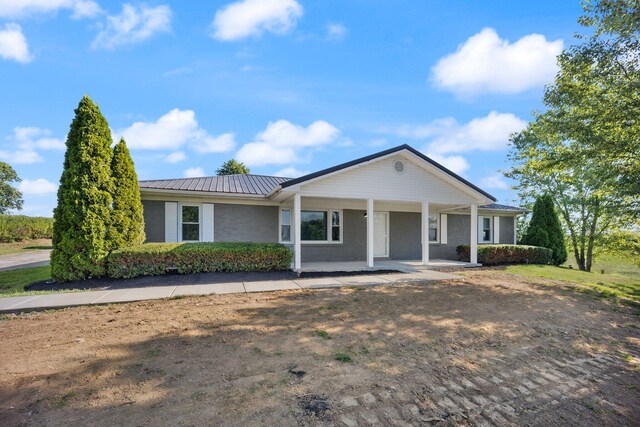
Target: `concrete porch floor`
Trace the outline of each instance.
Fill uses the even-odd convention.
[[[376,260],[371,268],[367,266],[365,261],[340,262],[303,262],[301,272],[341,272],[364,271],[394,270],[404,272],[417,272],[429,270],[434,270],[446,268],[459,268],[478,267],[482,264],[475,264],[459,261],[434,259],[430,261],[428,266],[422,265],[420,260]]]

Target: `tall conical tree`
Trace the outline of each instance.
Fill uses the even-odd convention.
[[[533,209],[532,218],[530,222],[526,233],[523,239],[523,244],[536,246],[540,246],[552,249],[553,253],[553,264],[560,265],[567,261],[567,254],[564,233],[557,214],[555,210],[553,200],[550,195],[546,194],[537,198]]]
[[[54,248],[51,255],[51,269],[52,277],[60,282],[103,276],[105,272],[104,257],[108,254],[109,248],[106,238],[109,227],[112,202],[113,182],[111,175],[112,141],[109,127],[98,107],[88,96],[84,96],[75,110],[75,116],[67,136],[65,157],[63,170],[58,191],[58,204],[54,211],[53,242]]]
[[[145,238],[143,212],[138,181],[133,162],[123,137],[114,147],[111,169],[115,185],[113,196],[113,209],[111,217],[111,230],[109,238],[112,249],[135,245],[144,243]]]

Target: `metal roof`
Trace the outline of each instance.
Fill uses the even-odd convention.
[[[401,151],[406,150],[417,156],[423,160],[439,169],[452,177],[485,196],[494,201],[498,200],[495,197],[443,166],[407,144],[403,144],[383,151],[348,162],[341,164],[288,181],[282,185],[283,188],[310,180],[322,176],[363,163]]]
[[[290,178],[268,176],[247,174],[237,174],[235,175],[230,175],[190,178],[152,180],[139,181],[140,189],[149,189],[172,190],[207,192],[265,196],[270,193],[273,189],[282,183],[290,180]]]
[[[506,205],[502,204],[494,203],[493,204],[483,205],[478,208],[485,209],[500,210],[504,210],[522,212],[526,212],[527,210],[523,208]]]

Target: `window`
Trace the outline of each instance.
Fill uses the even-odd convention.
[[[480,241],[483,243],[490,243],[492,240],[492,224],[491,217],[480,217],[481,221],[481,227],[480,231],[481,233],[480,237],[481,237]]]
[[[327,230],[327,211],[301,211],[301,241],[328,241]]]
[[[306,242],[321,242],[338,243],[342,241],[342,232],[341,211],[301,211],[301,241]]]
[[[331,211],[332,217],[332,227],[331,240],[335,242],[341,241],[341,231],[340,212],[336,211]]]
[[[429,242],[438,242],[438,215],[429,215]]]
[[[184,205],[181,207],[182,241],[200,241],[200,210],[199,206],[192,206]]]
[[[291,243],[291,209],[282,209],[280,213],[280,243]]]

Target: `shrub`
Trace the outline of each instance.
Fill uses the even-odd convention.
[[[4,243],[35,239],[48,239],[52,238],[53,219],[45,217],[32,217],[21,215],[0,215],[0,242]]]
[[[552,249],[553,254],[552,259],[553,264],[560,265],[567,261],[567,253],[565,243],[565,235],[555,208],[553,198],[546,194],[537,198],[533,208],[532,217],[527,230],[522,239],[522,243],[526,245],[539,246]]]
[[[517,264],[551,264],[553,261],[553,251],[550,249],[536,246],[516,245],[495,245],[478,245],[478,262],[484,265]],[[459,245],[456,250],[461,259],[468,262],[470,258],[470,245]]]
[[[207,272],[238,272],[261,271],[284,271],[290,268],[292,254],[284,245],[272,243],[149,243],[120,249],[109,254],[107,261],[107,273],[110,278],[128,278],[146,275],[161,275],[175,269],[180,274]]]

